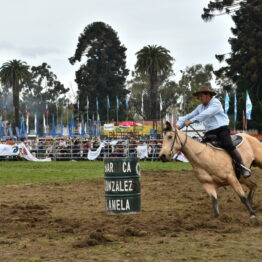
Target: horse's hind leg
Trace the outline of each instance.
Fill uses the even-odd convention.
[[[240,198],[241,202],[245,205],[249,212],[250,216],[251,217],[255,217],[255,213],[251,205],[250,201],[248,197],[246,197],[245,193],[240,183],[235,176],[232,176],[230,180],[229,181],[230,184],[234,190],[238,195]]]
[[[217,192],[215,186],[211,184],[207,183],[203,184],[203,187],[210,197],[212,202],[213,212],[215,218],[219,217],[219,210],[217,198]]]
[[[255,192],[257,187],[256,183],[255,183],[248,178],[245,178],[241,177],[240,179],[240,183],[245,185],[249,188],[248,199],[251,205],[253,203],[253,199],[254,195]]]

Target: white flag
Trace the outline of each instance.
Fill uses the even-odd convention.
[[[47,131],[46,126],[45,114],[43,114],[43,124],[44,134],[48,133],[45,131]]]
[[[160,111],[164,110],[163,109],[163,104],[161,94],[160,92]]]
[[[26,133],[29,134],[29,114],[26,114]]]
[[[35,135],[38,136],[38,126],[37,115],[35,112],[34,126],[35,124]]]
[[[144,109],[144,101],[143,103],[144,90],[142,93],[142,97],[141,108],[141,113],[143,117]]]
[[[86,106],[87,112],[89,109],[89,100],[87,95],[87,99]]]
[[[248,92],[246,90],[246,118],[247,120],[251,120],[252,105]]]

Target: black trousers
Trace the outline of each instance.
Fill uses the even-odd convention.
[[[236,149],[232,142],[232,140],[230,134],[230,130],[228,126],[223,126],[216,129],[206,132],[205,136],[212,135],[216,135],[218,139],[219,142],[220,140],[221,145],[226,151],[230,153],[231,152]]]

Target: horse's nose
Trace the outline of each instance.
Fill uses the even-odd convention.
[[[167,160],[166,155],[165,154],[161,154],[160,156],[160,160],[163,162],[166,162]]]

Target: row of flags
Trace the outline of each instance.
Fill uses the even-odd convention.
[[[46,115],[50,114],[49,113],[48,103],[45,104],[44,114]],[[110,100],[108,95],[107,97],[107,108],[108,110],[111,106]],[[129,97],[126,97],[125,103],[125,107],[128,108],[129,106]],[[96,99],[96,111],[99,111],[99,102],[97,96]],[[116,98],[116,108],[119,109],[119,99],[117,95]],[[2,112],[4,116],[5,115],[7,114],[7,108],[5,105]],[[87,101],[86,105],[87,111],[89,108],[89,100],[87,96]],[[28,115],[30,114],[26,106],[25,112],[26,110],[26,115]],[[79,109],[79,101],[78,99],[77,105],[78,111]]]
[[[144,113],[144,97],[145,93],[143,90],[142,95],[141,112],[143,116]],[[106,105],[107,111],[111,108],[111,104],[109,96],[107,94],[106,101]],[[46,102],[44,109],[44,116],[48,116],[49,114],[48,102],[47,104]],[[97,116],[99,116],[99,101],[97,97],[96,98],[96,108]],[[163,103],[162,98],[160,93],[159,101],[160,101],[159,107],[160,105],[160,111],[164,110],[163,109]],[[129,106],[129,97],[126,97],[125,102],[125,106],[127,110]],[[119,108],[119,99],[117,95],[115,101],[117,111]],[[89,100],[87,96],[86,106],[85,107],[87,110],[88,112],[89,106]],[[30,114],[26,106],[26,117],[28,123],[28,119]],[[3,115],[5,115],[7,114],[7,110],[4,106]],[[45,126],[46,119],[43,116],[44,126]],[[77,106],[79,112],[79,101],[78,99]],[[96,118],[99,120],[99,117]]]
[[[69,124],[65,128],[61,120],[59,125],[56,124],[54,115],[52,115],[52,122],[50,130],[46,123],[45,115],[43,113],[43,136],[53,136],[51,137],[64,136],[65,132],[69,137],[73,137],[76,135],[84,137],[87,134],[93,136],[100,136],[100,130],[101,124],[100,120],[95,121],[95,120],[84,121],[84,115],[81,116],[81,121],[76,125],[73,116],[70,120]],[[17,137],[24,137],[29,134],[29,126],[27,122],[22,118],[20,121],[20,127],[16,127],[14,131],[15,131]],[[14,137],[13,129],[11,125],[6,126],[2,120],[0,120],[0,138],[5,136],[9,136]],[[38,123],[40,120],[35,113],[34,118],[34,133],[38,138],[39,134],[39,127]]]
[[[144,112],[144,97],[145,93],[143,90],[141,100],[141,113],[143,116]],[[160,92],[159,97],[159,105],[160,113],[162,112],[163,108],[163,102],[162,97]]]
[[[107,98],[107,109],[110,109],[111,107],[111,105],[110,100],[108,95]],[[129,106],[129,99],[127,96],[125,102],[125,107],[128,108]],[[117,95],[116,98],[116,108],[119,109],[119,99]],[[98,98],[96,98],[96,109],[98,112],[99,108],[99,105]],[[87,109],[89,106],[89,100],[87,103]],[[87,99],[88,101],[88,98]]]
[[[250,97],[248,93],[248,91],[246,91],[246,108],[245,112],[246,118],[247,120],[251,120],[252,107],[252,103]],[[229,109],[229,105],[230,99],[228,94],[226,91],[225,100],[225,109],[224,109],[226,114],[227,114]],[[237,101],[236,94],[234,94],[234,119],[236,122],[237,118]]]

